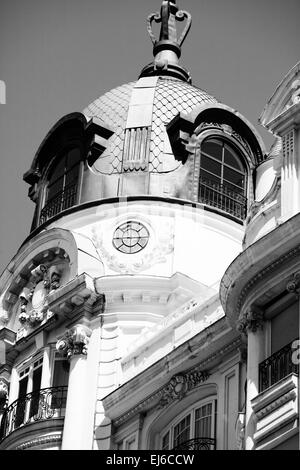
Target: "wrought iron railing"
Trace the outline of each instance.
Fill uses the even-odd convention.
[[[75,182],[65,187],[63,191],[61,191],[48,201],[41,211],[40,216],[40,224],[45,222],[52,217],[64,210],[75,205],[77,198],[77,186],[79,185]]]
[[[247,198],[240,193],[229,188],[225,185],[220,184],[216,182],[201,178],[199,188],[199,202],[206,204],[210,206],[218,208],[228,213],[241,220],[244,220],[246,216],[247,204]]]
[[[173,451],[194,450],[215,450],[216,448],[216,439],[212,438],[205,438],[201,437],[203,438],[196,438],[185,441],[180,444],[172,449]]]
[[[292,347],[293,342],[291,342],[259,364],[259,392],[261,392],[273,385],[291,373],[295,373],[298,374],[299,370],[299,365],[294,362],[292,356],[295,351]]]
[[[23,426],[39,421],[61,418],[64,417],[67,397],[67,386],[61,386],[59,387],[46,388],[28,394],[23,397],[16,400],[10,405],[5,410],[2,417],[0,431],[0,440],[2,440],[15,430]]]

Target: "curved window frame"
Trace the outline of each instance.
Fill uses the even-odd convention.
[[[42,195],[40,199],[39,216],[39,225],[45,223],[53,217],[67,209],[76,205],[79,204],[81,193],[83,170],[84,166],[82,145],[78,142],[72,142],[66,146],[57,154],[51,160],[45,171],[45,174],[43,180],[43,184]],[[73,149],[78,149],[79,153],[78,166],[77,180],[75,177],[73,184],[66,184],[67,176],[77,165],[76,163],[68,168],[67,164],[64,165],[60,178],[59,176],[56,181],[63,177],[63,189],[57,192],[53,197],[48,200],[49,182],[51,178],[51,174],[62,159],[67,157]]]
[[[247,210],[253,198],[253,189],[250,176],[251,172],[249,161],[249,157],[245,148],[237,140],[221,131],[216,129],[209,129],[198,135],[197,152],[197,158],[193,192],[195,200],[201,204],[205,204],[209,207],[219,210],[224,214],[242,223],[246,218],[247,214]],[[201,146],[209,140],[213,140],[222,142],[222,146],[227,145],[232,148],[244,170],[245,179],[244,190],[244,195],[230,190],[230,180],[227,188],[221,184],[206,184],[201,181],[201,159],[202,153]],[[225,164],[226,168],[231,169],[229,164]],[[215,159],[216,163],[220,160]],[[221,177],[219,182],[222,183]]]
[[[187,441],[194,439],[213,439],[215,443],[216,435],[216,424],[217,404],[217,400],[214,395],[193,404],[174,419],[159,433],[160,450],[171,450],[176,447],[179,446]],[[211,414],[206,416],[206,417],[210,416],[210,430],[209,435],[196,436],[196,411],[209,405],[211,405]],[[188,431],[181,429],[182,435],[184,435],[183,441],[179,437],[180,428],[180,424],[184,422],[185,419],[189,424]]]

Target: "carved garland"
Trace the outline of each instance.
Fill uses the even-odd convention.
[[[181,400],[186,395],[188,391],[194,388],[201,383],[205,381],[209,377],[209,373],[206,371],[202,371],[197,368],[185,374],[180,374],[174,375],[166,386],[162,389],[161,394],[162,395],[158,404],[159,409],[163,408],[171,404],[175,400]]]

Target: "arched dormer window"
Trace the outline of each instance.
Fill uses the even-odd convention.
[[[200,148],[200,173],[198,198],[199,202],[221,209],[239,219],[243,221],[246,216],[247,202],[247,171],[242,154],[234,144],[229,140],[216,137],[209,137],[202,142]]]
[[[59,157],[54,160],[47,173],[44,197],[44,203],[40,215],[40,225],[52,217],[64,210],[77,204],[78,198],[78,190],[80,179],[81,151],[79,147],[72,147]]]

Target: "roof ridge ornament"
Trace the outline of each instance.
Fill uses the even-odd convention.
[[[176,4],[175,0],[163,0],[160,13],[156,12],[149,15],[147,19],[147,29],[151,40],[154,46],[153,52],[154,56],[162,50],[169,49],[174,50],[179,58],[181,54],[181,47],[190,29],[192,20],[191,14],[184,10],[179,10]],[[153,32],[152,27],[153,20],[157,23],[161,23],[161,28],[159,40],[157,41]],[[186,24],[178,40],[177,38],[176,21],[182,22],[186,19],[187,20]]]
[[[192,20],[191,14],[184,10],[179,10],[175,0],[163,0],[160,12],[152,13],[147,17],[147,29],[151,40],[153,44],[153,48],[154,62],[144,68],[140,76],[167,75],[182,79],[187,82],[191,83],[189,72],[177,64],[181,55],[181,47],[190,29]],[[159,39],[157,40],[153,31],[152,26],[153,22],[161,24]],[[182,32],[178,39],[177,32],[176,22],[182,22],[186,19],[186,23]]]

